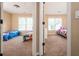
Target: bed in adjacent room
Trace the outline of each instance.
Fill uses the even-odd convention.
[[[63,27],[60,27],[56,32],[57,34],[62,36],[66,38],[67,38],[67,29]]]

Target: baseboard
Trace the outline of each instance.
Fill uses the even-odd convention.
[[[0,52],[0,56],[3,56],[2,52],[1,54]]]

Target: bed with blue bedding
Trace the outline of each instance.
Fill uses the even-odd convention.
[[[20,35],[20,31],[9,31],[11,32],[7,32],[3,33],[3,40],[6,41],[11,39]]]

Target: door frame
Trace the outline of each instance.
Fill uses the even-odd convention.
[[[39,10],[40,8],[39,15],[40,18],[39,23],[39,55],[42,56],[43,54],[43,44],[42,46],[43,42],[43,24],[42,24],[44,16],[43,15],[43,2],[40,2],[39,5]]]
[[[67,25],[68,23],[67,28],[67,56],[71,56],[71,2],[67,2]],[[39,32],[39,54],[40,56],[43,55],[43,44],[42,46],[43,40],[43,24],[41,24],[43,21],[43,16],[44,18],[43,13],[43,2],[40,2],[40,15],[41,19],[40,17],[39,27],[40,31]]]
[[[36,13],[37,15],[36,10],[36,5],[37,7],[36,2],[33,2],[34,4],[32,16],[33,16],[33,21],[34,19],[33,24],[33,34],[32,39],[33,37],[32,42],[32,56],[36,56],[37,54],[36,49],[37,51],[36,47],[37,49],[36,44],[36,35],[37,37],[36,32],[36,26],[35,25],[37,24],[36,19],[37,21],[36,17]],[[0,52],[3,56],[3,39],[2,32],[2,28],[1,30],[1,52]],[[3,2],[1,2],[1,18],[2,16],[3,4]],[[2,25],[0,26],[2,27]]]
[[[67,2],[67,25],[68,23],[67,28],[67,56],[71,56],[71,20],[72,22],[71,17],[71,2]]]
[[[1,50],[0,52],[3,56],[3,38],[2,34],[3,30],[2,32],[2,26],[3,24],[0,25],[1,27],[1,34],[0,32],[1,36]],[[0,3],[1,3],[0,7],[1,7],[1,18],[3,21],[2,16],[2,12],[3,8],[2,7],[3,7],[3,3],[1,1]]]
[[[38,43],[37,45],[37,39],[38,41],[37,36],[38,36],[37,31],[37,23],[38,25],[37,21],[38,15],[37,9],[38,11],[38,4],[37,6],[38,2],[32,2],[34,3],[33,12],[33,20],[34,20],[33,24],[34,28],[33,26],[33,32],[34,30],[33,34],[32,47],[32,55],[35,56],[39,55],[40,54],[36,51],[38,50],[37,47]]]

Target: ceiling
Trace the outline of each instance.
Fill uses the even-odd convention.
[[[44,11],[45,9],[45,14],[67,14],[67,3],[61,2],[48,2],[46,3],[45,4],[45,8]]]
[[[24,13],[32,13],[33,5],[33,3],[31,2],[4,2],[3,5],[3,10],[4,10],[10,13],[17,13],[15,14]],[[21,7],[17,8],[13,5],[19,5]]]
[[[10,13],[18,13],[16,14],[25,13],[32,13],[33,7],[34,7],[33,2],[4,2],[3,5],[3,10],[4,10]],[[67,3],[62,2],[64,3],[60,2],[46,2],[45,5],[44,9],[45,7],[44,11],[45,9],[45,14],[66,14],[67,12]],[[20,8],[17,8],[14,6],[15,4],[20,6]]]

